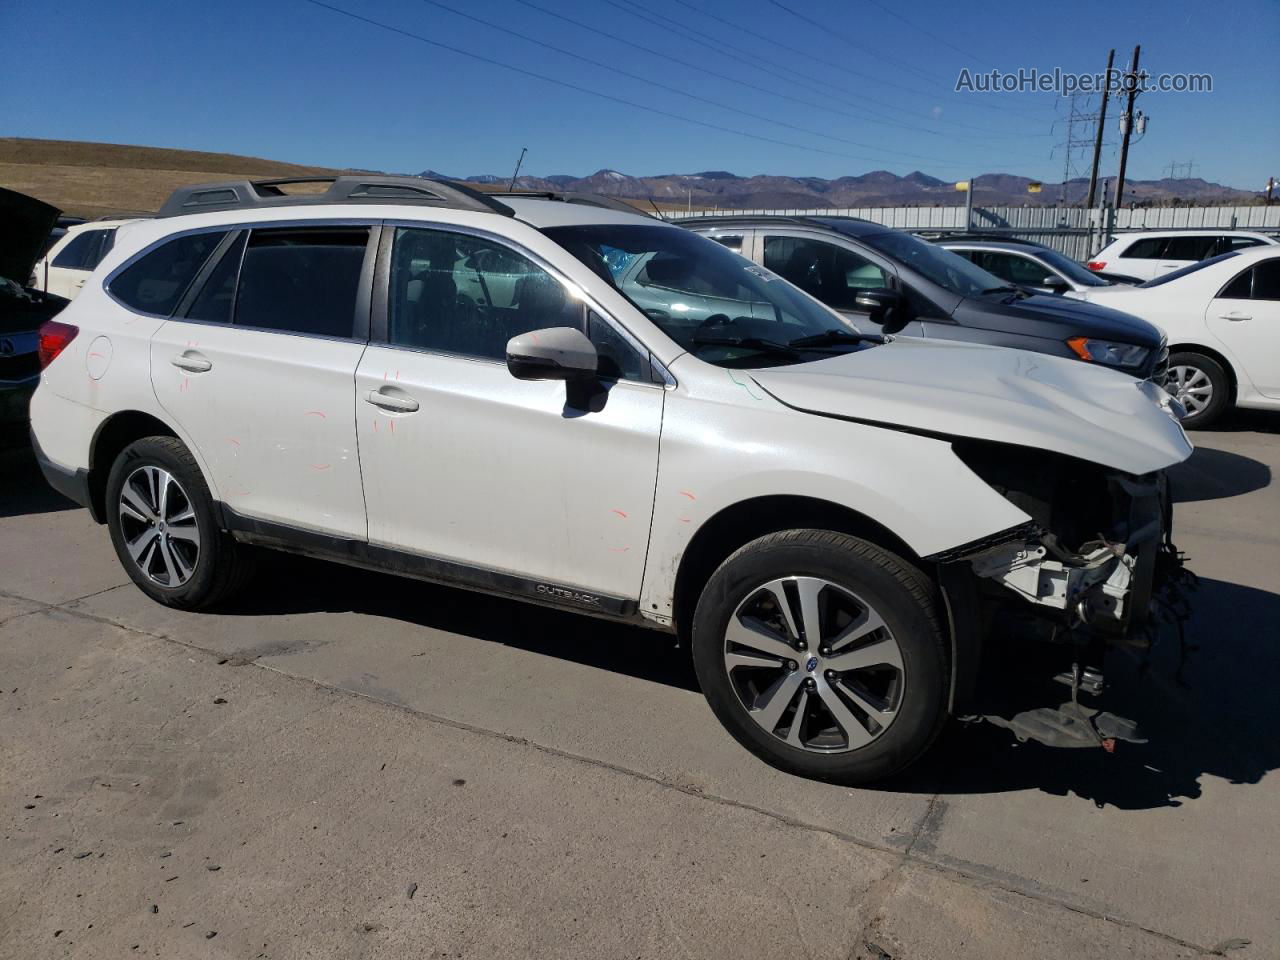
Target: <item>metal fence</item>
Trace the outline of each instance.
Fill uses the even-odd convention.
[[[861,218],[902,230],[926,232],[960,232],[965,230],[1002,235],[1044,243],[1078,260],[1085,260],[1104,246],[1108,236],[1117,231],[1189,229],[1244,229],[1273,233],[1280,232],[1280,205],[1254,206],[1151,208],[1129,210],[1038,207],[973,207],[971,224],[965,225],[965,207],[920,207],[803,209],[799,208],[709,209],[691,211],[684,216],[751,215],[844,216]]]

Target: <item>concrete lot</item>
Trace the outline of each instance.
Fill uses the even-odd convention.
[[[269,564],[255,593],[228,615],[184,615],[151,603],[126,582],[102,528],[44,487],[24,452],[0,455],[0,957],[624,957],[1051,958],[1280,957],[1280,778],[1280,602],[1280,417],[1240,416],[1228,430],[1197,435],[1198,453],[1178,472],[1177,541],[1202,579],[1188,636],[1197,645],[1178,683],[1176,643],[1156,651],[1148,670],[1114,669],[1116,710],[1141,719],[1152,743],[1105,752],[1020,745],[991,725],[954,726],[923,765],[883,789],[852,790],[794,779],[762,765],[723,734],[696,689],[685,655],[660,636],[435,587],[287,558]]]

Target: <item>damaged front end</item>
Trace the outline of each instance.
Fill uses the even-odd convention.
[[[1172,511],[1168,478],[1164,469],[1139,476],[1058,454],[983,441],[957,440],[953,445],[956,455],[974,472],[1031,518],[1027,523],[980,542],[968,544],[931,558],[945,570],[944,580],[970,579],[980,600],[986,629],[1017,623],[1018,633],[1072,646],[1070,667],[1055,678],[1072,687],[1072,702],[1056,710],[1038,709],[1009,722],[987,717],[1021,736],[1060,746],[1114,745],[1114,738],[1139,740],[1134,726],[1116,717],[1084,710],[1077,702],[1078,693],[1100,694],[1104,686],[1103,660],[1108,646],[1150,647],[1160,621],[1186,619],[1185,589],[1191,579],[1171,538]]]

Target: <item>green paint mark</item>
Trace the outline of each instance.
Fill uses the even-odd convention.
[[[730,381],[741,387],[754,399],[759,400],[763,400],[764,398],[755,394],[748,383],[738,380],[734,375],[733,370],[725,369]]]

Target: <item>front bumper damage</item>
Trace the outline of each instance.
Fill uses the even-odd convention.
[[[1150,617],[1159,554],[1167,534],[1168,483],[1163,473],[1139,479],[1114,474],[1107,478],[1109,499],[1125,514],[1117,525],[1071,551],[1052,533],[1040,527],[1038,536],[1020,537],[964,557],[977,577],[1000,584],[1027,602],[1047,608],[1045,616],[1060,620],[1065,627],[1086,626],[1108,637],[1141,640]]]
[[[1008,667],[1008,660],[1017,659],[1028,637],[1050,641],[1060,653],[1043,659],[1060,661],[1044,675],[1071,687],[1071,701],[1052,707],[1038,706],[991,712],[992,698],[975,691],[966,704],[976,716],[1013,731],[1021,739],[1033,739],[1052,746],[1100,746],[1111,750],[1118,739],[1143,742],[1133,721],[1080,704],[1080,695],[1102,695],[1106,687],[1104,667],[1110,648],[1149,648],[1164,623],[1176,622],[1179,634],[1189,611],[1185,595],[1193,580],[1172,542],[1172,512],[1168,477],[1163,470],[1137,476],[1066,458],[971,446],[956,450],[984,479],[1032,518],[1026,524],[930,558],[940,565],[944,584],[968,580],[978,600],[982,634],[1012,639],[1011,654],[992,665],[988,650],[979,650],[984,681],[990,666]]]

